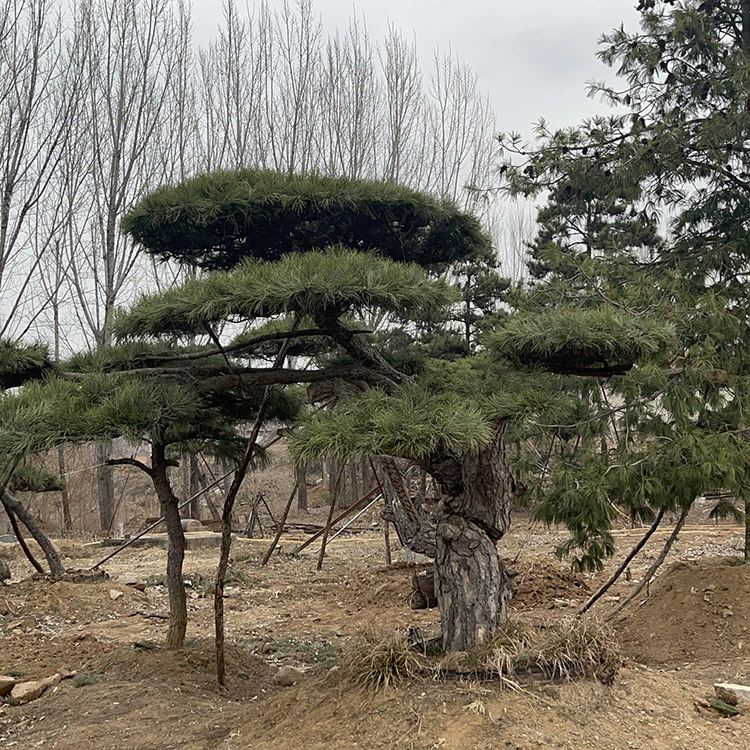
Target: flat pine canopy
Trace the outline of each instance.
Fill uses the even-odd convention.
[[[247,257],[274,260],[289,252],[304,252],[336,243],[361,251],[374,250],[397,261],[409,261],[424,266],[442,265],[491,250],[491,241],[476,218],[458,209],[455,204],[391,183],[307,175],[287,175],[268,170],[223,171],[206,174],[174,186],[161,187],[140,200],[122,219],[122,230],[151,254],[211,269],[230,269]]]
[[[524,366],[538,367],[560,374],[606,377],[626,373],[638,361],[663,351],[674,340],[675,332],[670,325],[624,313],[612,307],[585,309],[569,307],[528,315],[518,315],[510,319],[504,328],[488,337],[487,344],[491,351]]]
[[[5,340],[0,340],[0,390],[20,386],[26,381],[40,378],[47,372],[52,369],[52,364],[46,347],[42,344],[27,345]]]
[[[276,261],[247,260],[234,271],[218,271],[199,279],[193,279],[159,294],[144,297],[127,312],[120,315],[115,324],[116,335],[121,338],[140,338],[146,336],[190,335],[203,333],[206,326],[226,320],[251,321],[294,313],[314,319],[326,311],[338,315],[373,309],[407,315],[410,311],[436,311],[451,303],[455,297],[454,291],[444,280],[431,279],[417,264],[405,264],[338,246],[302,254],[285,255]]]

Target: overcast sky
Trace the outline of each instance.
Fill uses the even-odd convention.
[[[629,30],[637,28],[636,0],[455,0],[314,0],[326,31],[345,29],[353,11],[364,15],[373,41],[383,38],[389,22],[408,36],[415,37],[421,59],[428,65],[435,49],[452,50],[479,74],[481,85],[495,103],[499,127],[529,133],[531,124],[541,116],[557,127],[576,123],[583,117],[606,110],[604,106],[587,98],[585,92],[586,80],[613,76],[595,57],[597,38],[623,22]],[[203,41],[216,26],[220,17],[221,0],[194,0],[195,27],[198,38]]]

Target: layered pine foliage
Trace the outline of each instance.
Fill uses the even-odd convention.
[[[354,250],[375,251],[398,261],[414,262],[424,266],[445,264],[488,251],[491,242],[476,218],[451,204],[397,184],[310,175],[290,175],[267,170],[244,170],[236,172],[214,172],[177,185],[160,188],[142,199],[122,220],[123,230],[150,253],[209,269],[232,268],[248,257],[275,260],[291,252],[304,252],[340,243]]]
[[[326,315],[337,317],[346,314],[360,314],[374,310],[405,315],[417,311],[424,315],[436,312],[455,300],[454,291],[442,280],[430,279],[418,265],[396,262],[389,259],[337,246],[326,250],[286,255],[276,261],[249,260],[233,271],[215,272],[203,278],[191,280],[160,295],[145,298],[116,320],[115,331],[120,338],[150,336],[203,334],[206,326],[229,321],[254,322],[295,313],[300,316],[315,319]]]

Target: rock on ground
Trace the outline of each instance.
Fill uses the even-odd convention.
[[[278,671],[274,677],[274,682],[278,685],[286,687],[291,686],[300,681],[303,675],[302,671],[290,666],[283,666]]]
[[[0,675],[0,697],[3,697],[10,693],[17,681],[13,677],[2,675]]]
[[[716,683],[714,687],[717,698],[729,705],[736,706],[740,700],[750,701],[750,686],[726,683]]]
[[[41,680],[18,683],[12,688],[11,695],[12,702],[19,704],[24,704],[37,699],[49,688],[59,684],[62,678],[60,674],[56,674],[52,676]]]

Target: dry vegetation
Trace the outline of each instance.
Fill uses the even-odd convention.
[[[184,572],[190,581],[188,644],[178,655],[160,649],[165,630],[166,593],[161,583],[165,551],[151,547],[126,551],[106,566],[111,579],[98,583],[34,580],[17,551],[1,550],[13,567],[14,579],[0,590],[0,671],[34,679],[64,668],[78,671],[76,677],[27,706],[0,706],[0,747],[103,748],[285,748],[299,744],[311,748],[516,748],[740,748],[750,728],[746,711],[729,720],[703,705],[715,681],[750,682],[744,650],[750,642],[745,609],[750,598],[750,571],[725,564],[742,541],[739,527],[691,526],[682,533],[670,567],[615,625],[621,650],[596,619],[576,619],[575,612],[606,575],[573,574],[550,553],[560,534],[518,523],[502,551],[513,564],[516,588],[511,622],[488,648],[451,658],[438,654],[430,641],[438,626],[437,610],[410,611],[407,603],[413,566],[401,563],[385,569],[381,531],[375,511],[356,524],[364,531],[332,544],[322,573],[315,572],[315,546],[296,560],[285,543],[266,569],[256,565],[265,543],[237,541],[227,594],[229,689],[218,691],[214,679],[210,582],[217,551],[189,551]],[[630,590],[655,553],[649,548],[637,558],[631,582],[623,579],[597,608],[602,615]],[[87,568],[102,551],[73,541],[59,544],[68,568]],[[303,670],[303,679],[291,688],[274,684],[276,669],[286,664]],[[617,534],[624,550],[640,533],[625,528]],[[129,577],[149,584],[143,592],[123,583]],[[326,511],[321,506],[306,517],[314,521]]]

